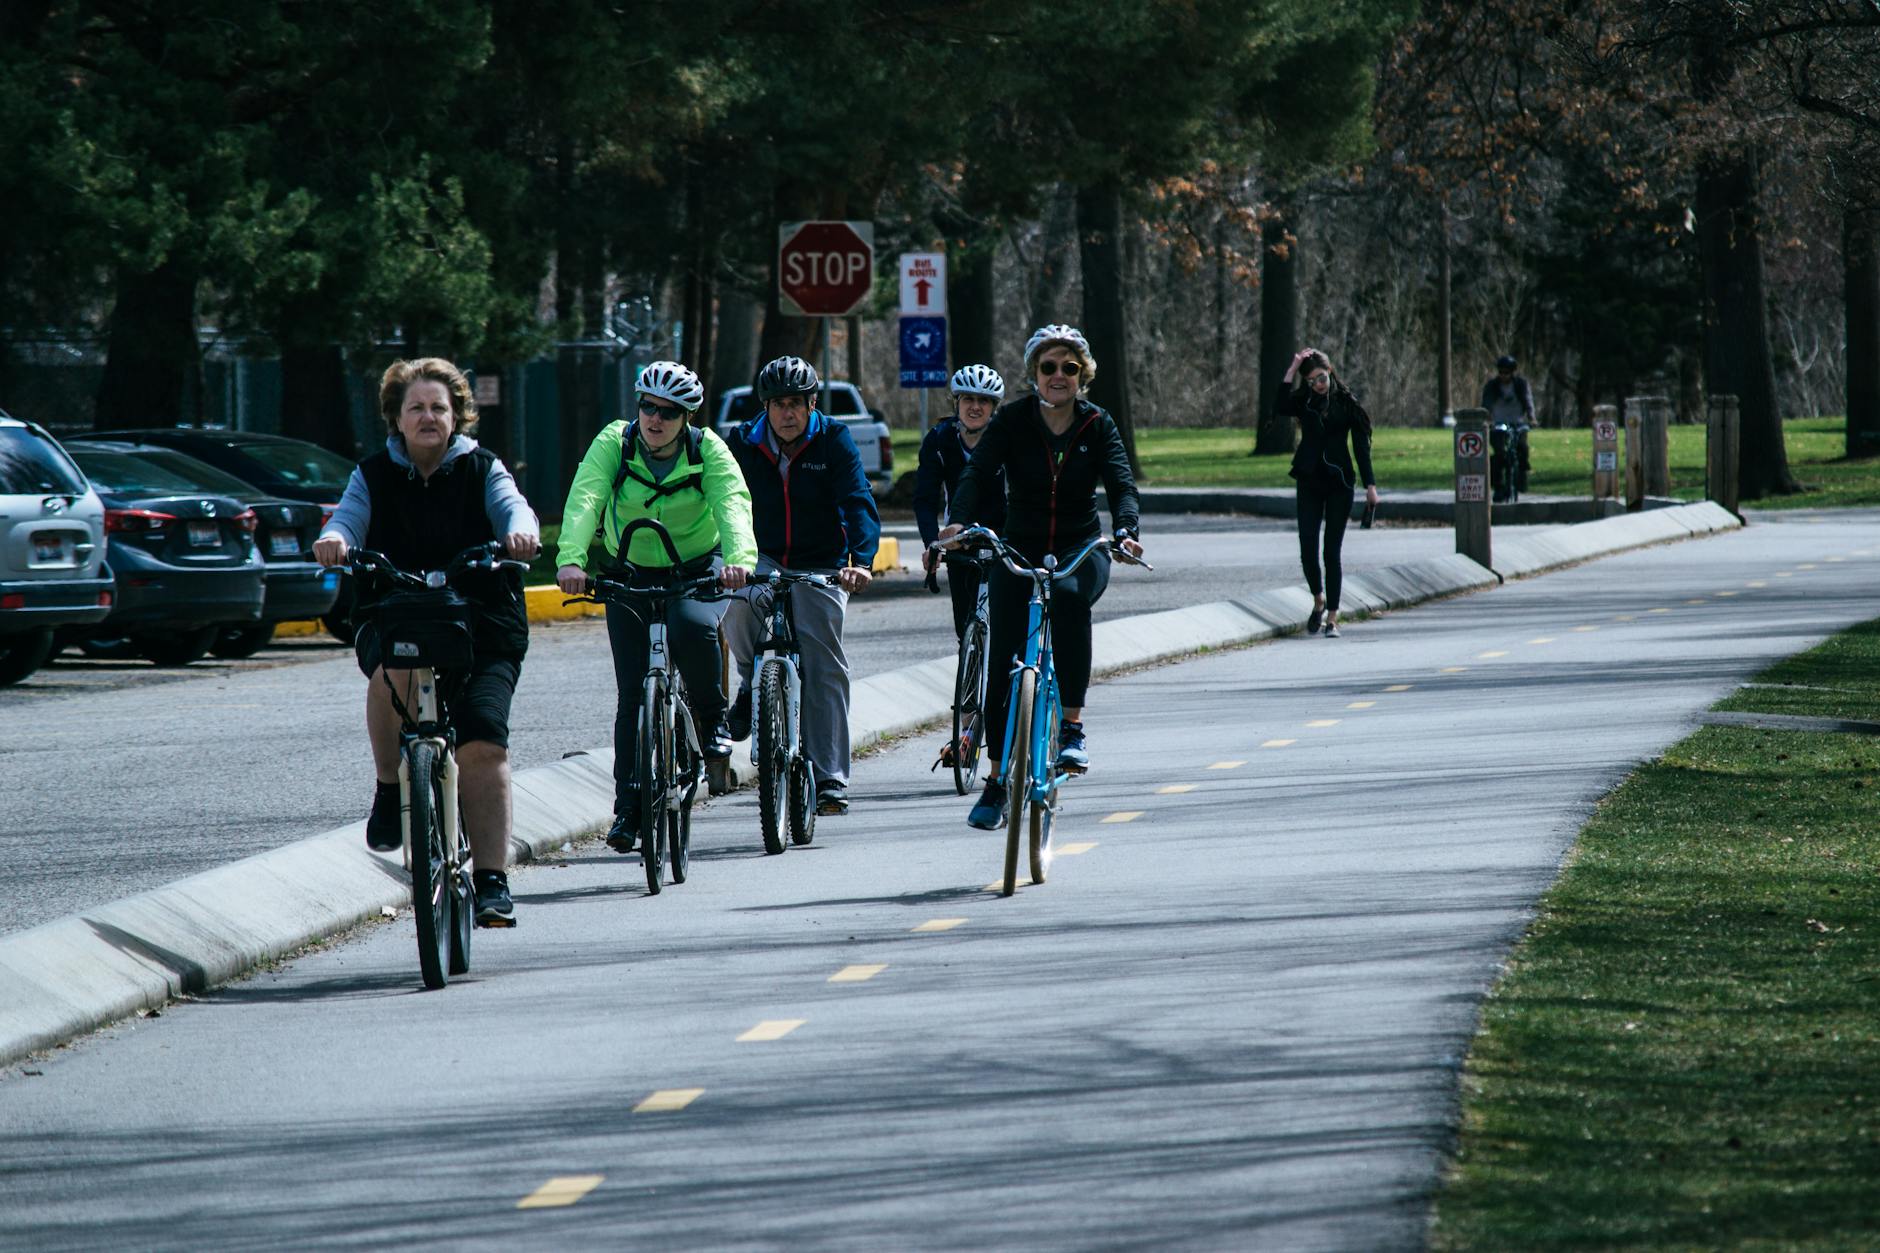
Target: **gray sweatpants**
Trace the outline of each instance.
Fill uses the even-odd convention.
[[[803,703],[802,718],[805,747],[818,782],[833,780],[846,785],[850,771],[849,672],[841,640],[847,595],[842,589],[799,584],[791,586],[793,616],[801,655]],[[720,628],[730,648],[742,687],[750,688],[757,644],[767,628],[773,587],[746,588],[729,601]],[[757,563],[759,572],[775,572],[779,567],[766,556]],[[833,570],[801,570],[789,572],[834,574]]]

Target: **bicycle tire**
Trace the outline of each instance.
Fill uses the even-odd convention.
[[[655,681],[648,680],[640,713],[637,764],[637,774],[640,784],[640,811],[637,815],[641,856],[649,894],[657,894],[663,889],[665,868],[663,808],[665,784],[661,769],[660,730],[657,714],[658,697]]]
[[[672,881],[676,884],[685,883],[689,875],[689,847],[691,811],[698,784],[698,759],[694,752],[687,732],[691,725],[690,714],[681,702],[678,707],[673,735],[673,751],[674,771],[671,782],[678,795],[678,805],[669,805],[666,810],[668,863]]]
[[[785,686],[783,662],[774,659],[764,663],[757,690],[758,715],[754,733],[757,737],[758,779],[761,836],[766,853],[776,855],[784,852],[788,802],[789,764],[784,744],[783,710]]]
[[[1002,894],[1009,897],[1016,892],[1019,850],[1031,788],[1030,732],[1037,677],[1035,670],[1023,670],[1014,691],[1015,733],[1011,756],[1006,765],[1008,796],[1007,833]]]
[[[1029,803],[1028,844],[1031,882],[1036,885],[1045,883],[1051,856],[1050,840],[1056,793],[1054,789],[1045,799]],[[1055,711],[1056,700],[1049,700],[1043,712],[1049,724],[1043,765],[1045,774],[1056,774],[1056,760],[1059,747],[1059,721]]]
[[[468,866],[460,866],[453,878],[453,889],[451,897],[452,927],[448,973],[453,976],[467,974],[470,968],[475,906],[471,872]]]
[[[813,840],[817,816],[817,800],[813,769],[807,758],[798,758],[789,768],[789,791],[788,822],[789,836],[792,843],[801,846],[810,844]]]
[[[985,687],[985,625],[976,619],[969,624],[961,649],[955,684],[953,707],[953,772],[957,795],[968,795],[973,787],[980,761]],[[962,743],[971,746],[962,753]]]
[[[442,829],[441,780],[436,744],[417,740],[408,747],[406,755],[410,802],[407,815],[412,884],[412,896],[421,974],[425,988],[436,990],[447,986],[451,943],[450,872]]]

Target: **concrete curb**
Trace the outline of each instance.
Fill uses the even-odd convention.
[[[1142,513],[1191,513],[1236,514],[1286,518],[1295,517],[1295,492],[1292,488],[1146,487],[1139,489]],[[1625,515],[1624,501],[1583,496],[1529,496],[1512,503],[1491,505],[1493,524],[1501,526],[1565,525]],[[1435,521],[1453,524],[1454,498],[1451,488],[1388,491],[1380,498],[1379,517],[1385,521]],[[1643,505],[1647,510],[1675,507],[1683,503],[1671,497],[1647,497]],[[1357,519],[1363,511],[1363,493],[1356,494],[1351,518]]]
[[[204,990],[409,901],[408,881],[397,860],[365,850],[362,821],[0,939],[0,1065],[55,1045],[180,994]],[[1496,543],[1496,572],[1456,555],[1352,574],[1344,584],[1352,617],[1495,585],[1498,581],[1629,549],[1739,527],[1737,518],[1712,503],[1635,514]],[[1093,635],[1097,674],[1109,674],[1206,650],[1236,646],[1300,630],[1312,604],[1304,587],[1254,591],[1240,598],[1099,623]],[[529,860],[603,828],[612,817],[612,751],[598,748],[517,773],[514,782],[515,858]],[[922,727],[949,715],[955,662],[948,656],[859,680],[852,686],[851,735],[857,749]],[[749,781],[748,744],[740,744],[732,757],[734,782]]]

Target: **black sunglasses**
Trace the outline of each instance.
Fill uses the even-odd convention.
[[[661,405],[648,398],[642,398],[638,403],[639,413],[647,417],[656,417],[664,421],[675,421],[684,419],[687,411],[674,406]]]
[[[1063,373],[1068,377],[1075,377],[1082,371],[1082,364],[1075,360],[1067,360],[1061,363],[1050,360],[1038,362],[1037,370],[1040,374],[1048,376],[1058,373],[1061,367]]]

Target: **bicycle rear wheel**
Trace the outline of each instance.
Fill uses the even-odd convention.
[[[406,754],[410,803],[407,815],[413,902],[421,973],[424,985],[430,989],[440,989],[448,983],[452,929],[451,902],[453,867],[449,865],[442,824],[441,772],[436,744],[420,741],[410,744]]]
[[[640,781],[640,811],[638,817],[640,847],[649,894],[658,894],[664,886],[666,832],[663,817],[669,777],[665,769],[666,753],[656,683],[648,680],[639,719],[638,777]]]
[[[953,771],[957,794],[968,795],[974,784],[982,754],[984,700],[986,684],[986,641],[984,624],[976,619],[969,623],[962,645],[955,686],[953,708]]]
[[[775,855],[784,852],[788,801],[789,765],[784,732],[785,679],[783,662],[774,659],[764,663],[757,690],[758,717],[754,733],[757,739],[760,828],[765,852]]]
[[[1050,840],[1056,802],[1056,792],[1054,788],[1044,799],[1031,801],[1029,805],[1029,857],[1032,884],[1045,883],[1051,856]],[[1056,759],[1059,748],[1058,720],[1054,713],[1056,701],[1047,701],[1043,713],[1050,729],[1047,735],[1041,773],[1049,777],[1056,773]]]
[[[817,817],[817,797],[813,770],[807,758],[800,757],[789,767],[789,835],[792,843],[800,846],[812,843]]]
[[[1007,833],[1002,894],[1008,896],[1016,893],[1019,851],[1031,789],[1031,725],[1035,700],[1037,676],[1035,670],[1022,671],[1014,690],[1015,732],[1011,755],[1006,765],[1008,797]]]

